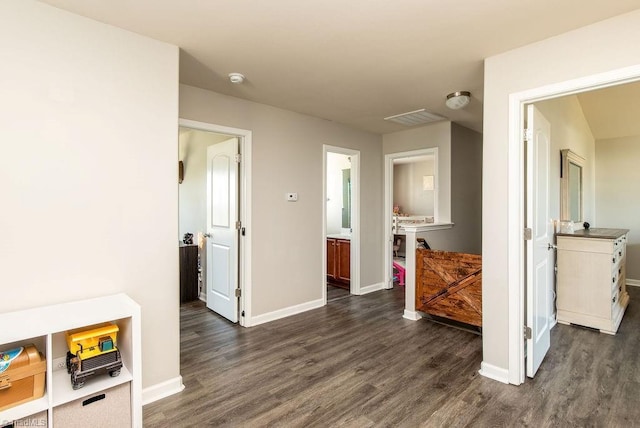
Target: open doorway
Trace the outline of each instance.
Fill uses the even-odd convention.
[[[197,298],[205,302],[208,308],[232,322],[238,322],[244,326],[250,325],[250,264],[248,259],[250,254],[250,197],[250,155],[251,133],[247,131],[180,119],[179,147],[179,224],[181,300]]]
[[[360,293],[359,269],[360,251],[359,214],[359,171],[360,151],[330,146],[325,145],[323,161],[323,216],[324,220],[323,235],[323,271],[322,292],[325,303]]]
[[[640,74],[638,69],[632,77],[626,72],[615,72],[541,88],[512,96],[512,106],[519,114],[510,116],[510,127],[514,127],[519,120],[531,121],[525,118],[531,109],[538,108],[551,127],[550,150],[541,169],[534,167],[535,154],[524,145],[520,145],[523,208],[521,214],[525,235],[533,238],[522,241],[520,273],[524,286],[510,289],[520,301],[516,305],[518,318],[532,332],[510,340],[511,355],[519,361],[510,360],[510,378],[510,383],[523,383],[526,376],[533,376],[536,370],[530,371],[531,362],[539,363],[553,342],[540,348],[538,342],[542,335],[536,329],[536,318],[551,327],[557,322],[564,322],[559,318],[561,291],[557,287],[561,272],[556,273],[556,280],[538,282],[533,276],[541,264],[535,261],[536,237],[550,235],[540,252],[554,252],[562,222],[570,226],[571,233],[583,233],[583,222],[588,222],[591,228],[617,228],[630,231],[627,243],[631,249],[635,239],[633,229],[639,230],[638,213],[631,214],[628,185],[638,181],[631,177],[640,158],[640,130],[631,130],[623,119],[628,113],[632,114],[633,106],[625,105],[625,99],[634,99],[626,92],[639,87],[637,81]],[[581,214],[575,219],[562,213],[561,178],[562,171],[561,152],[575,152],[584,162],[578,201],[582,205],[574,211]],[[609,275],[603,289],[614,294],[604,301],[611,312],[610,321],[615,323],[616,305],[620,306],[619,298],[628,284],[635,283],[624,279],[624,257],[617,260],[615,256],[607,259],[620,274],[613,277],[613,286]],[[545,198],[545,193],[549,193],[549,214],[536,219],[537,202]],[[582,318],[577,324],[583,325],[608,318],[604,316]],[[536,141],[536,129],[522,133],[523,140]],[[546,176],[541,180],[534,178],[532,172],[546,169]],[[592,308],[598,305],[594,295],[588,303]],[[584,281],[581,285],[580,295],[587,295]],[[569,299],[572,305],[579,300],[575,295]],[[560,260],[550,268],[560,269]],[[618,315],[624,312],[624,308],[618,308]],[[550,234],[545,234],[543,229],[551,229]],[[626,262],[627,268],[637,264]],[[573,265],[575,272],[583,271]],[[615,99],[615,93],[624,95]],[[635,118],[628,123],[638,123]],[[609,330],[600,326],[601,332]],[[612,124],[621,129],[615,131]]]
[[[395,285],[405,286],[406,256],[406,243],[405,234],[402,225],[414,223],[425,224],[436,226],[439,222],[438,203],[438,148],[432,148],[385,155],[385,219],[387,242],[385,250],[385,288],[390,289]]]

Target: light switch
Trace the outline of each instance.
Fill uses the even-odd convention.
[[[298,200],[298,194],[296,193],[287,193],[287,201],[289,201],[294,202]]]

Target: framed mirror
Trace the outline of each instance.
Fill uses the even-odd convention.
[[[570,221],[577,223],[583,223],[583,171],[585,159],[568,149],[563,149],[561,152],[561,169],[560,173],[561,195],[561,211],[560,209],[561,220]]]

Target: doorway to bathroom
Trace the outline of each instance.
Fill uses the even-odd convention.
[[[323,160],[324,165],[323,190],[323,268],[322,287],[323,299],[325,303],[347,297],[353,294],[360,294],[359,267],[360,252],[359,209],[359,163],[360,155],[359,151],[325,145]]]

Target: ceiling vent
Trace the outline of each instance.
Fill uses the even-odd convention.
[[[446,118],[432,113],[427,112],[424,108],[419,110],[418,110],[387,117],[383,119],[386,120],[407,126],[414,126],[438,121],[447,119]]]

